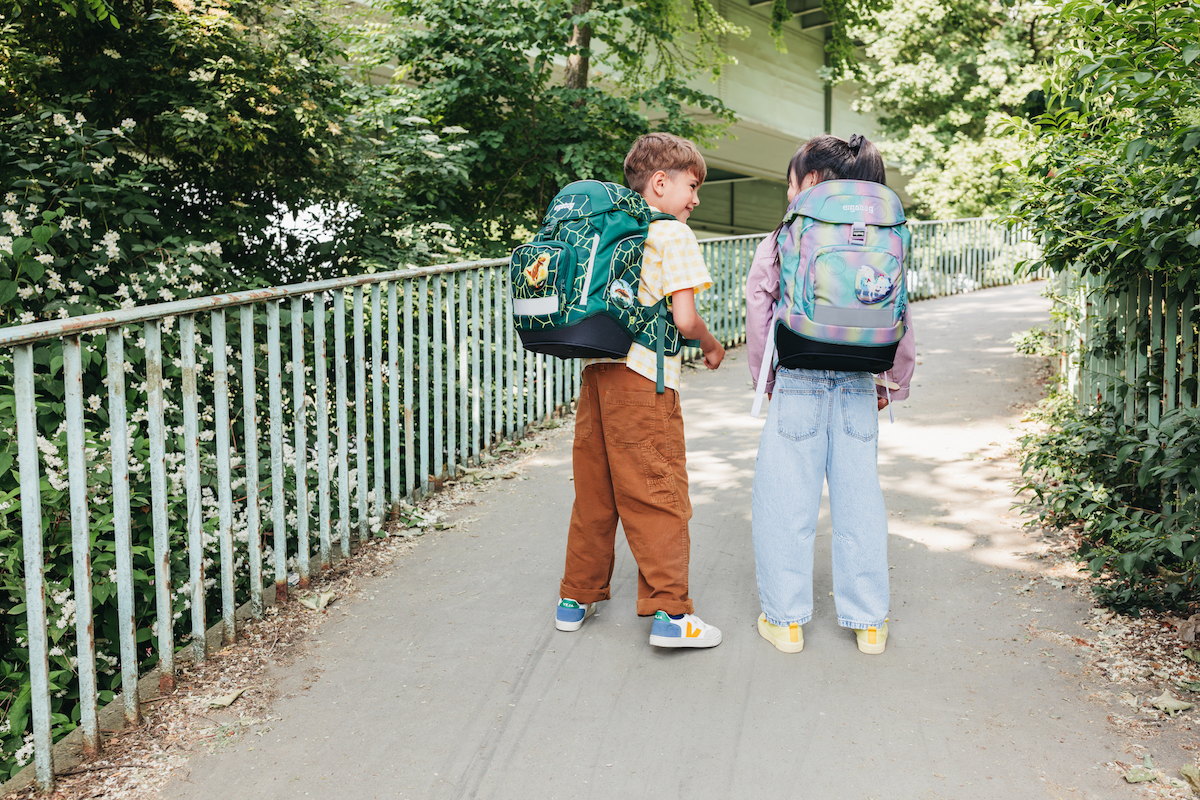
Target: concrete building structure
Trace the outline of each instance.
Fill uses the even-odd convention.
[[[699,192],[701,203],[692,213],[690,224],[700,238],[757,232],[775,228],[786,208],[785,168],[797,148],[811,137],[827,132],[846,138],[856,132],[871,138],[875,129],[874,119],[853,111],[854,88],[847,84],[829,89],[818,73],[825,62],[825,39],[828,20],[820,10],[820,0],[790,0],[789,7],[795,16],[784,25],[785,54],[778,51],[769,34],[770,0],[717,0],[716,7],[729,21],[750,31],[747,38],[727,37],[723,48],[738,61],[726,67],[718,80],[700,79],[693,86],[717,96],[741,118],[730,130],[731,137],[703,150],[709,169],[708,179]],[[888,169],[889,185],[896,190],[903,184],[898,170]]]

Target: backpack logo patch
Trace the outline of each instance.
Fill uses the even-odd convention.
[[[622,279],[618,278],[611,282],[608,288],[608,294],[610,299],[617,305],[626,309],[632,308],[635,299],[630,285]]]
[[[537,256],[535,260],[531,263],[523,270],[523,274],[528,285],[533,288],[540,287],[545,281],[548,275],[548,265],[551,259],[551,254],[547,252],[543,252]]]
[[[889,276],[865,265],[860,267],[856,277],[855,286],[855,297],[864,304],[872,304],[880,302],[889,296],[893,289],[893,281]]]
[[[874,213],[875,209],[875,205],[855,204],[845,204],[841,207],[843,211],[854,212],[859,212]]]

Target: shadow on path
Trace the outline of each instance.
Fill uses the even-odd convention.
[[[743,351],[734,351],[719,372],[689,372],[683,392],[694,512],[691,581],[698,614],[724,629],[725,641],[712,651],[664,651],[647,645],[649,621],[635,616],[636,567],[620,540],[611,600],[577,634],[558,633],[552,623],[572,501],[569,428],[554,435],[526,469],[527,481],[506,481],[479,497],[468,524],[426,540],[385,579],[323,626],[307,656],[275,677],[297,693],[278,702],[279,723],[222,751],[194,758],[189,778],[164,790],[169,798],[643,798],[1095,798],[1112,796],[1117,782],[1101,765],[1113,757],[1101,709],[1087,703],[1076,658],[1024,634],[1031,621],[1077,634],[1087,607],[1070,591],[1030,596],[1013,591],[1036,570],[1011,507],[1014,464],[1002,456],[1014,436],[1011,426],[1037,398],[1034,361],[1014,356],[1007,338],[1046,319],[1048,306],[1036,284],[915,304],[919,362],[911,399],[898,404],[894,426],[882,414],[880,461],[891,526],[892,636],[882,657],[861,656],[851,632],[838,629],[830,595],[828,514],[823,512],[817,547],[816,617],[806,628],[803,654],[782,655],[759,638],[750,517],[750,489],[761,422],[747,416],[752,394]]]

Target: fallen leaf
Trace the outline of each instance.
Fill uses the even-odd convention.
[[[304,606],[315,611],[321,611],[333,601],[336,597],[336,593],[331,590],[317,594],[301,597],[299,602]]]
[[[1200,791],[1200,768],[1192,764],[1187,764],[1180,768],[1181,774],[1184,778],[1191,786],[1193,790]]]
[[[1200,692],[1200,681],[1184,681],[1182,680],[1177,682],[1178,687],[1184,690],[1192,692]]]
[[[1152,771],[1140,766],[1134,767],[1124,774],[1124,779],[1129,783],[1137,783],[1157,780],[1157,775]]]
[[[1191,660],[1196,662],[1200,662],[1200,652],[1190,648],[1183,650],[1182,655]]]
[[[210,699],[208,704],[210,708],[228,707],[242,695],[246,690],[246,688],[240,688],[222,696]]]
[[[1150,702],[1150,705],[1163,711],[1173,716],[1177,713],[1193,708],[1193,704],[1179,699],[1173,696],[1168,690],[1164,690],[1163,694]]]
[[[1181,641],[1191,643],[1196,641],[1197,632],[1200,631],[1200,615],[1193,615],[1178,625],[1178,635]]]
[[[1119,698],[1120,702],[1132,708],[1136,709],[1139,705],[1136,696],[1126,690],[1120,693]]]

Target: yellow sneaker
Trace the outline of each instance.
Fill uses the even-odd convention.
[[[859,651],[866,654],[880,654],[884,652],[888,633],[887,619],[880,627],[870,627],[866,629],[855,629]]]
[[[786,653],[797,653],[803,650],[803,637],[801,625],[794,623],[787,626],[779,626],[767,621],[765,614],[760,614],[757,625],[760,635],[772,644],[779,650]]]

